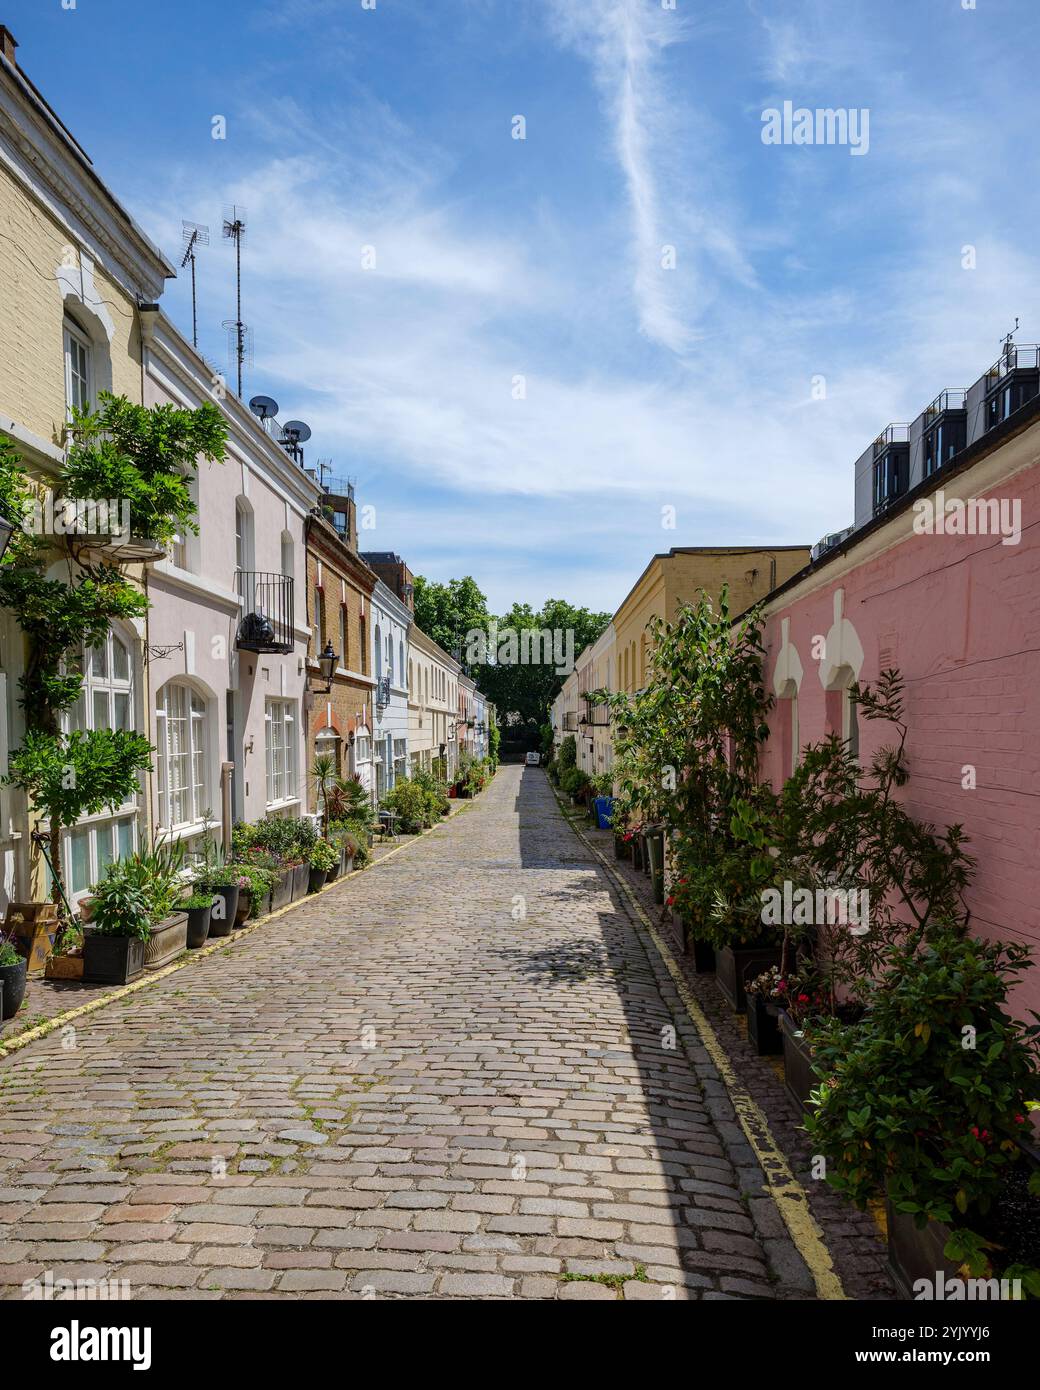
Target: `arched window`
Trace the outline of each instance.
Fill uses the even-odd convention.
[[[281,537],[281,556],[280,560],[281,574],[287,578],[293,578],[295,573],[294,544],[292,537],[287,531],[283,531]]]
[[[135,671],[130,643],[111,629],[103,641],[85,653],[80,665],[84,677],[80,695],[66,717],[68,730],[133,730],[135,723]],[[137,797],[135,792],[115,812],[107,811],[98,816],[87,817],[64,837],[63,851],[67,886],[73,899],[82,896],[95,884],[109,863],[132,854],[136,843]]]
[[[156,768],[158,799],[157,812],[160,826],[167,831],[199,824],[210,806],[207,770],[208,719],[205,700],[185,682],[171,681],[159,689],[156,696]]]
[[[399,681],[403,678],[405,670],[405,661],[403,640],[399,640],[398,648],[399,654],[398,673],[399,671]]]

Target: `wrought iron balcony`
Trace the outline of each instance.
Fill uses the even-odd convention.
[[[236,648],[257,653],[288,653],[294,650],[294,580],[281,574],[238,570],[236,574],[236,588],[242,603],[242,611],[236,636]]]

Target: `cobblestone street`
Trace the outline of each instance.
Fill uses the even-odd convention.
[[[561,816],[542,770],[505,765],[484,795],[421,840],[210,957],[79,1020],[74,1038],[55,1032],[2,1062],[0,1272],[7,1298],[23,1298],[23,1280],[127,1279],[134,1298],[372,1297],[634,1299],[816,1296],[813,1278],[789,1236],[710,1060],[655,952],[612,893],[605,874]]]

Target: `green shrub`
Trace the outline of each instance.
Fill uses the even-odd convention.
[[[1000,1188],[1007,1164],[1018,1157],[1017,1138],[1028,1131],[1027,1110],[1040,1099],[1039,1027],[1014,1020],[1004,1011],[1009,988],[1028,963],[1029,949],[1017,943],[985,942],[948,927],[934,932],[919,953],[907,947],[895,952],[885,977],[868,991],[866,1016],[851,1026],[829,1017],[811,1025],[815,1065],[825,1078],[814,1094],[805,1126],[815,1150],[827,1157],[827,1181],[859,1206],[886,1190],[895,1208],[924,1226],[929,1218],[956,1224],[973,1214],[986,1214]]]
[[[109,871],[93,891],[93,927],[98,935],[116,937],[133,937],[145,941],[149,939],[153,916],[153,898],[146,883],[123,871],[123,865],[117,862],[109,867]]]
[[[411,779],[400,778],[382,800],[383,808],[397,813],[400,828],[408,833],[418,831],[432,819],[433,808],[429,794]]]
[[[196,910],[212,906],[213,898],[211,894],[203,892],[194,892],[182,905],[185,910]]]
[[[339,851],[333,844],[324,840],[319,840],[310,848],[308,861],[311,869],[321,872],[331,872],[336,866],[339,861]]]

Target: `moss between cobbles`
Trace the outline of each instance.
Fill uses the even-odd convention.
[[[649,1282],[645,1265],[637,1263],[633,1274],[607,1274],[591,1275],[569,1272],[564,1273],[557,1276],[561,1282],[595,1282],[620,1292],[627,1282]]]

